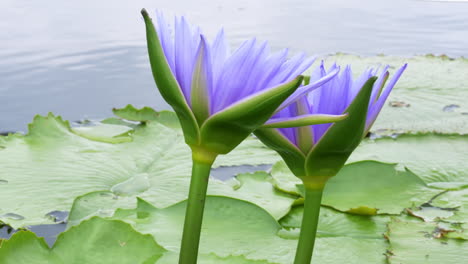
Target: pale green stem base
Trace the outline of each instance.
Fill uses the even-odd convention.
[[[311,262],[314,246],[317,230],[320,209],[321,201],[323,190],[323,185],[322,187],[310,188],[306,187],[305,192],[305,200],[303,217],[301,227],[299,240],[295,258],[294,264],[310,264]]]
[[[199,154],[202,154],[193,152],[193,161],[192,174],[186,210],[179,260],[179,264],[197,264],[197,259],[204,208],[209,177],[212,164],[215,158],[201,159]]]

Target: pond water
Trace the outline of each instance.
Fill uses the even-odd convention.
[[[160,109],[169,109],[156,91],[149,68],[146,51],[144,28],[139,11],[143,6],[149,10],[160,9],[168,14],[185,14],[192,23],[198,23],[208,36],[213,36],[221,25],[225,28],[231,45],[238,45],[244,40],[255,36],[269,42],[274,50],[288,46],[295,50],[305,50],[309,55],[334,53],[339,51],[364,55],[389,54],[407,56],[430,53],[454,56],[468,56],[468,1],[366,0],[332,0],[322,1],[300,0],[258,0],[254,1],[204,0],[196,1],[128,0],[34,1],[2,0],[0,6],[0,131],[24,131],[35,114],[44,114],[51,111],[69,120],[98,119],[110,116],[112,107],[121,107],[129,103],[139,106],[147,105]]]

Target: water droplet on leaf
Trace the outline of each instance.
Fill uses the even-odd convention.
[[[0,217],[8,218],[14,220],[22,220],[26,218],[22,216],[14,213],[5,213],[7,214],[0,215]]]
[[[460,108],[460,106],[455,104],[452,104],[445,106],[443,109],[444,112],[454,112],[455,109]]]

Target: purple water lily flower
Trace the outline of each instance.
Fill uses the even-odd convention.
[[[303,52],[289,58],[287,49],[271,53],[267,42],[258,41],[254,38],[246,41],[237,49],[231,53],[227,44],[224,31],[220,30],[213,42],[209,42],[198,27],[190,25],[184,17],[176,18],[173,27],[167,22],[159,11],[156,20],[156,29],[168,63],[178,83],[186,101],[194,113],[199,123],[203,123],[208,117],[282,84],[288,83],[300,75],[313,64],[315,58],[308,58]],[[338,67],[317,78],[308,85],[300,87],[280,106],[283,108],[294,102],[297,98],[328,81],[338,72]]]
[[[204,204],[211,167],[217,156],[231,151],[253,132],[264,125],[274,113],[286,107],[305,94],[327,82],[339,72],[337,67],[315,79],[312,83],[301,86],[304,77],[300,75],[313,64],[314,59],[308,58],[302,53],[289,58],[287,49],[271,54],[267,43],[252,39],[245,42],[234,52],[230,52],[222,29],[211,44],[196,26],[191,26],[184,17],[176,18],[174,28],[167,23],[161,13],[157,13],[156,27],[145,9],[141,11],[145,22],[149,58],[154,79],[162,96],[174,109],[179,119],[186,142],[192,149],[192,173],[181,246],[179,263],[196,263],[203,213]],[[294,119],[283,121],[278,124],[270,123],[268,127],[287,127],[322,123],[340,120],[341,116],[326,116],[312,117],[308,116],[300,120]]]
[[[369,68],[354,80],[351,68],[348,64],[340,74],[328,82],[322,85],[322,88],[315,90],[303,97],[294,104],[292,104],[277,113],[269,122],[277,122],[283,119],[289,119],[293,117],[308,114],[322,114],[337,115],[342,114],[354,99],[367,80],[378,73],[378,69]],[[380,75],[373,86],[368,108],[365,131],[367,133],[376,119],[392,89],[406,68],[406,64],[398,69],[385,87],[385,83],[389,77],[388,66],[383,67]],[[310,145],[318,142],[332,124],[319,124],[308,127],[311,137]],[[300,128],[278,128],[282,135],[295,145],[300,147]],[[311,80],[320,79],[328,73],[323,64],[311,74]],[[333,71],[338,67],[334,64],[328,71]]]

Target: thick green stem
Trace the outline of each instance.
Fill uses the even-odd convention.
[[[205,155],[208,154],[198,151],[193,151],[193,161],[192,174],[186,210],[179,260],[179,264],[196,264],[198,252],[203,215],[207,189],[211,167],[216,155]]]
[[[294,264],[310,264],[311,262],[314,246],[317,230],[320,209],[321,201],[323,190],[323,186],[314,186],[313,188],[309,188],[305,184],[305,199],[304,210],[299,240],[295,258]]]

